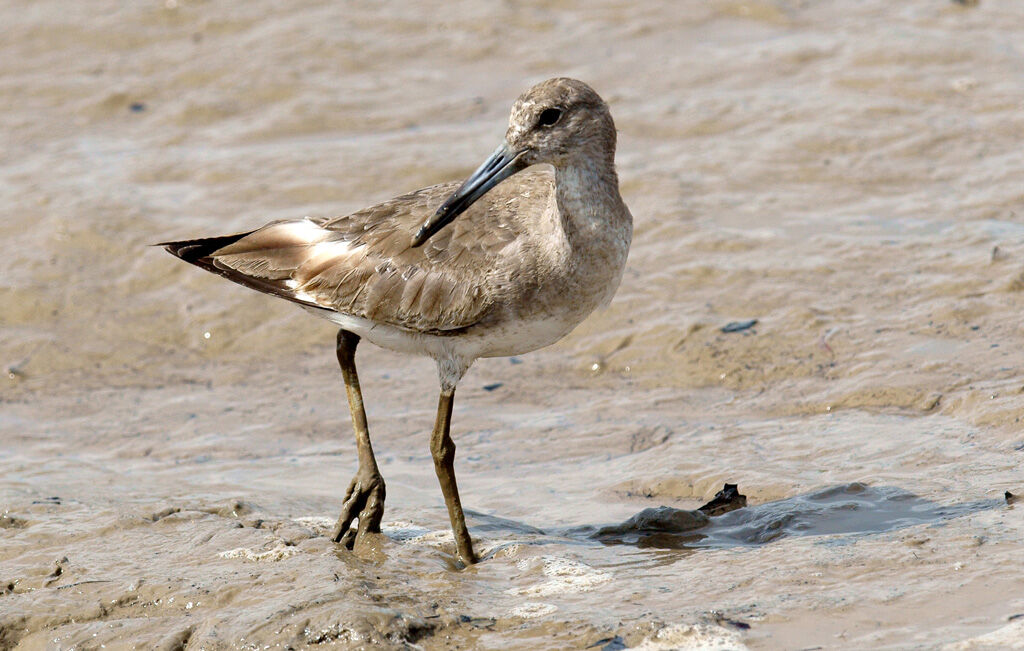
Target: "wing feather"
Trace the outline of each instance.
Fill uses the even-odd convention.
[[[482,319],[500,297],[499,289],[508,285],[494,280],[494,269],[503,268],[502,257],[520,253],[520,247],[511,246],[532,216],[514,213],[522,207],[519,197],[533,195],[528,203],[532,211],[546,207],[537,195],[549,198],[553,193],[553,182],[548,172],[529,171],[516,175],[517,183],[501,183],[420,248],[411,248],[412,235],[458,185],[454,183],[433,186],[348,215],[332,218],[308,218],[273,222],[253,232],[232,236],[166,244],[169,251],[184,259],[247,286],[297,302],[417,331],[443,332],[463,329]],[[191,259],[180,252],[192,251]]]

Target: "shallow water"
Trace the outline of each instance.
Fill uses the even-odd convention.
[[[1021,493],[1024,407],[1024,147],[1024,8],[1015,3],[885,2],[460,3],[292,4],[171,1],[160,3],[8,2],[0,48],[1,193],[0,364],[7,370],[0,397],[0,648],[249,648],[318,645],[440,648],[1008,648],[1024,639],[1024,523],[1003,492]],[[433,365],[362,346],[359,361],[375,448],[389,489],[384,533],[348,554],[323,537],[356,465],[330,327],[299,311],[186,267],[150,243],[241,230],[275,218],[343,213],[418,187],[467,175],[500,139],[513,97],[537,80],[563,74],[586,79],[610,102],[619,130],[618,172],[637,225],[628,268],[615,302],[554,347],[512,360],[482,360],[461,385],[453,417],[460,488],[484,563],[459,572],[427,446],[436,398]],[[727,483],[737,483],[750,503],[694,532],[630,532],[606,545],[591,535],[649,508],[694,509]],[[754,327],[726,334],[722,326],[751,319]]]
[[[645,510],[623,523],[599,528],[572,529],[573,534],[585,534],[606,544],[622,544],[670,549],[722,548],[762,545],[791,536],[830,536],[830,542],[846,544],[851,536],[875,534],[927,524],[938,524],[955,517],[1004,506],[1007,500],[983,500],[946,506],[939,505],[894,487],[872,487],[859,483],[838,486],[709,517],[699,510],[676,509],[665,506]]]

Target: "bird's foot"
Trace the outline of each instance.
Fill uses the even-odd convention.
[[[333,542],[342,543],[347,549],[352,549],[357,539],[362,539],[365,533],[381,533],[380,525],[384,514],[385,486],[383,478],[377,470],[365,471],[361,467],[350,483],[346,493],[341,514],[332,534]],[[353,521],[358,518],[358,528],[349,528]]]

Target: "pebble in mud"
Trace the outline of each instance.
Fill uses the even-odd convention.
[[[29,523],[27,519],[8,513],[0,514],[0,529],[21,529],[27,527]]]
[[[758,323],[758,319],[747,319],[749,320],[736,321],[730,322],[720,328],[721,333],[731,333],[742,332],[751,329]]]

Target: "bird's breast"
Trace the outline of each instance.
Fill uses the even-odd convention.
[[[627,235],[606,232],[599,240],[581,250],[577,244],[576,249],[566,241],[563,250],[534,265],[529,283],[522,276],[508,281],[519,290],[506,301],[496,304],[487,318],[473,328],[485,334],[489,343],[480,356],[491,357],[522,354],[553,344],[568,334],[597,308],[608,303],[616,291],[622,276],[629,244]]]

